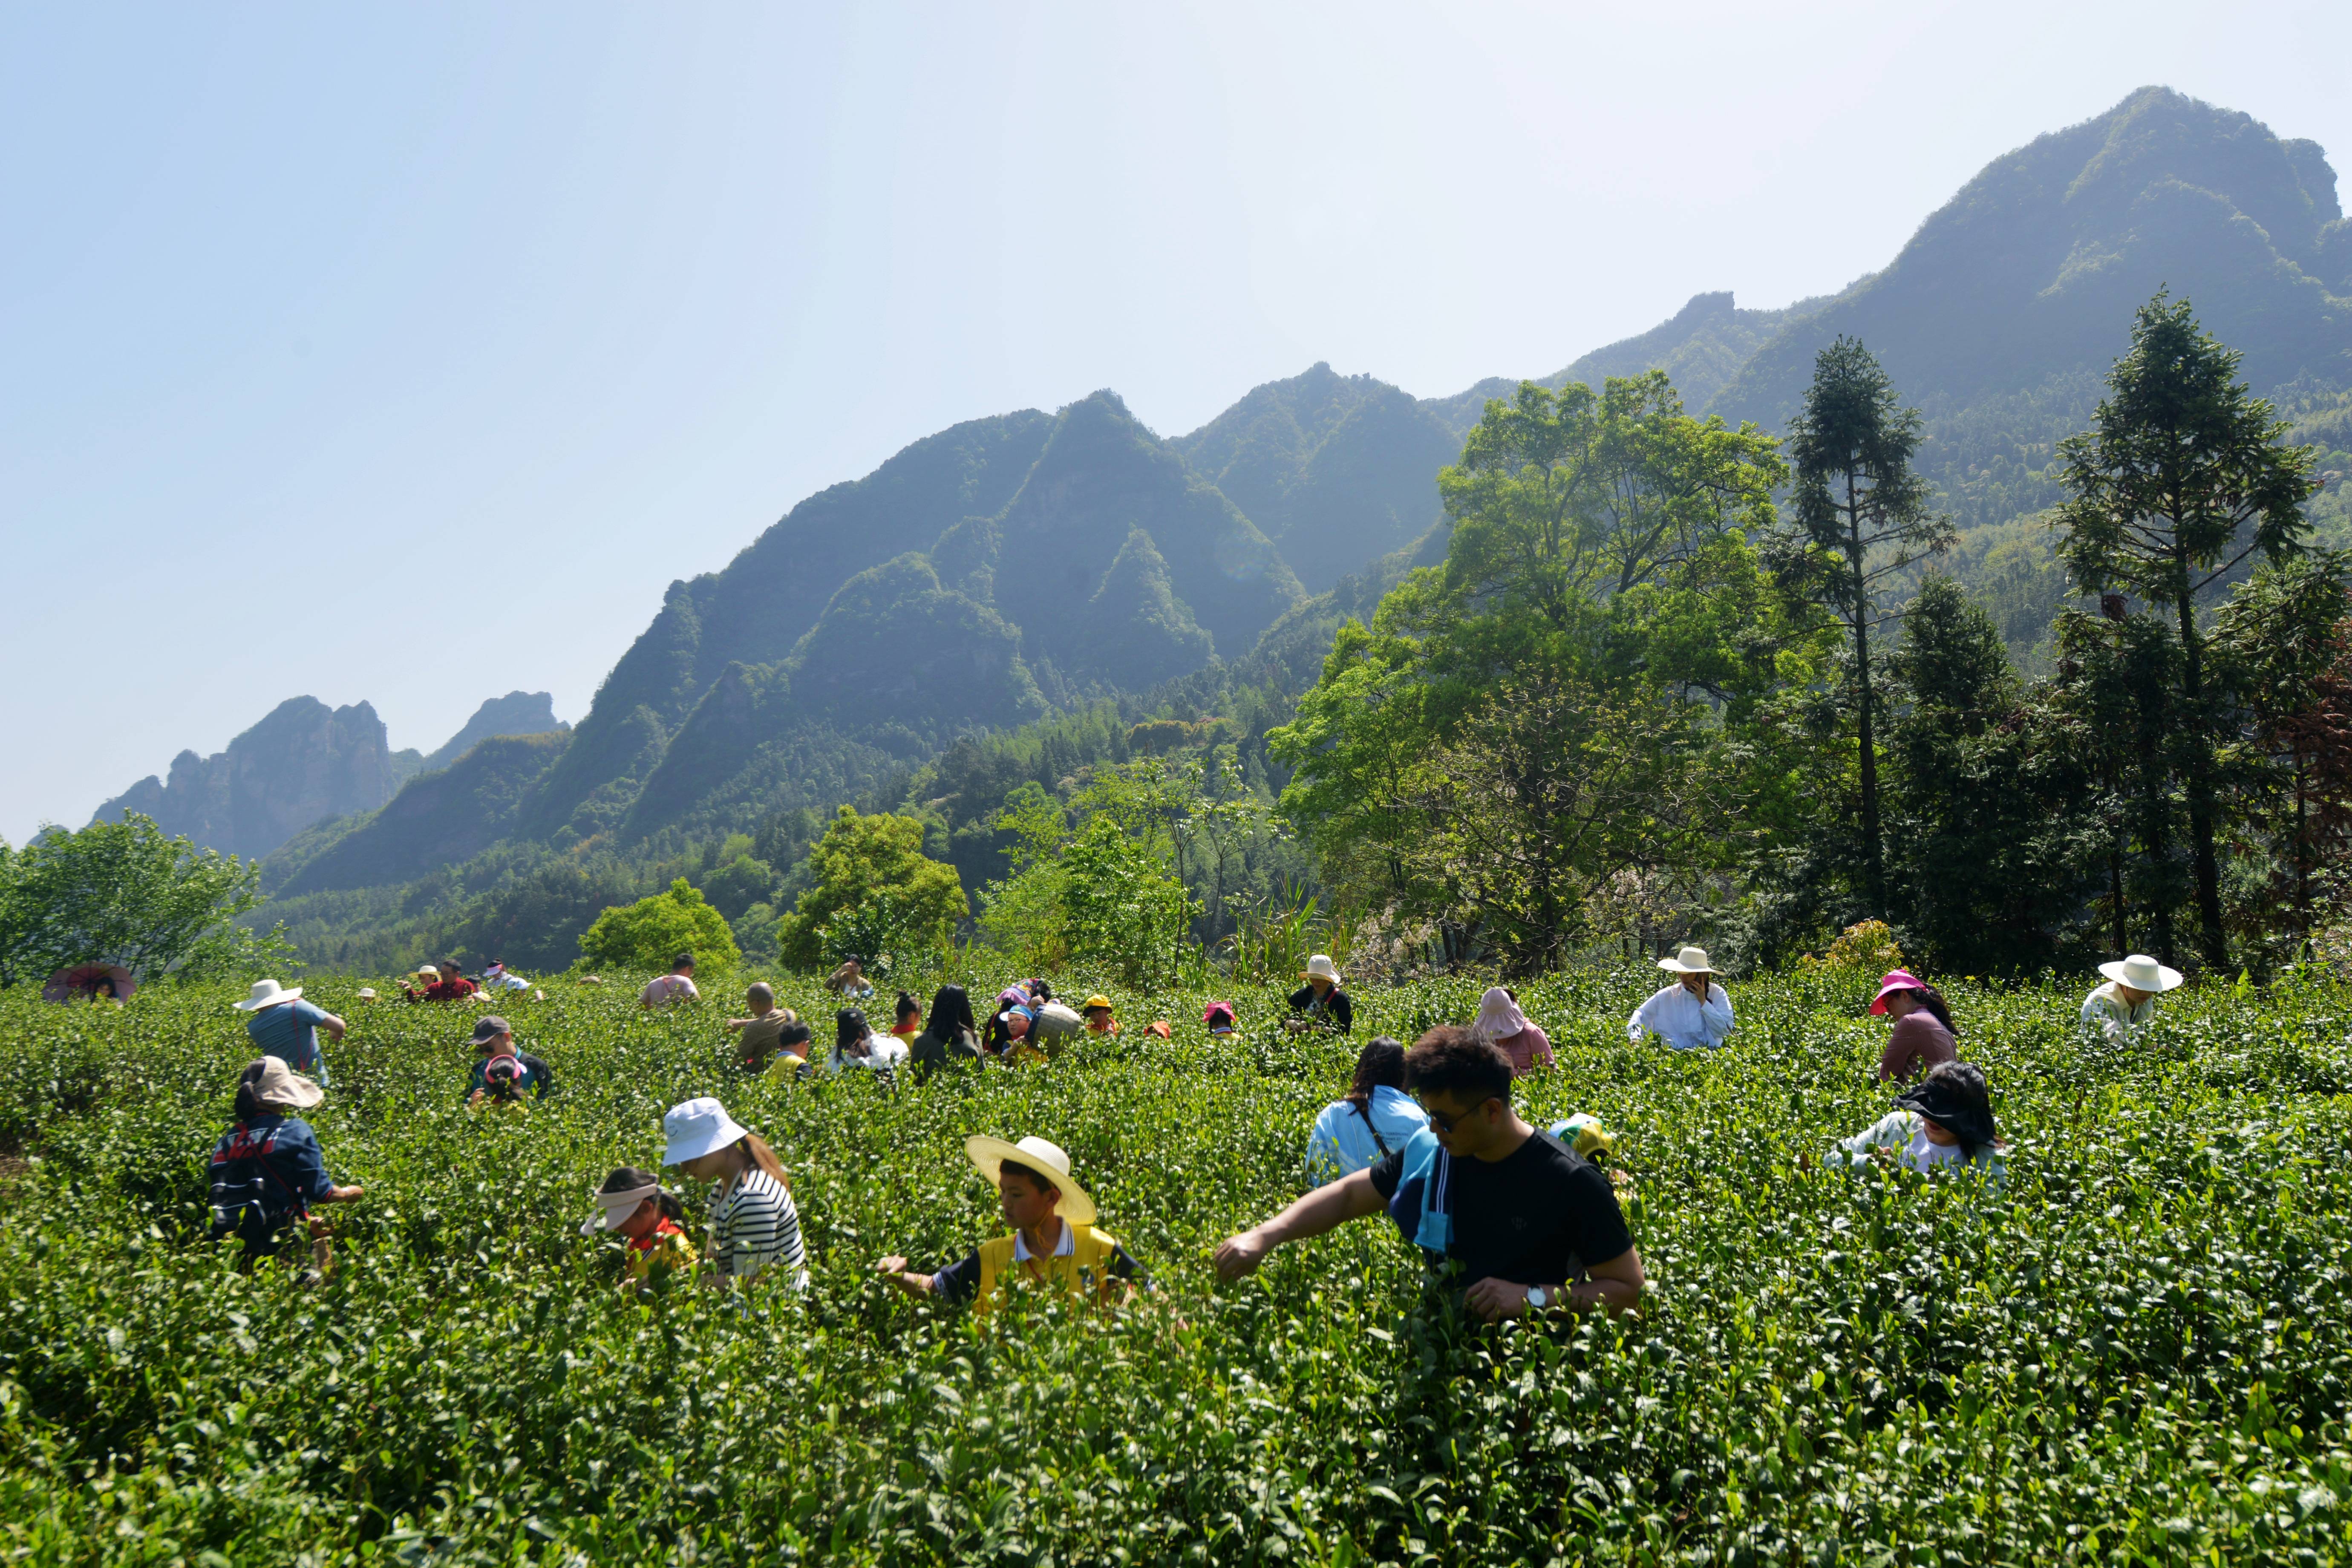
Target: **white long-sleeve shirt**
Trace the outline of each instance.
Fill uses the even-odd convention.
[[[1704,1003],[1679,982],[1666,985],[1644,1002],[1628,1019],[1628,1039],[1638,1043],[1645,1035],[1654,1034],[1674,1049],[1703,1049],[1721,1047],[1734,1025],[1733,1011],[1725,987],[1710,980]]]
[[[2080,1013],[2082,1022],[2101,1026],[2111,1043],[2122,1044],[2155,1018],[2158,1000],[2154,994],[2144,996],[2137,1007],[2127,1005],[2120,994],[2116,982],[2108,981],[2093,990],[2086,997]]]

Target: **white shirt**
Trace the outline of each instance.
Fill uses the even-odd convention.
[[[1642,1004],[1628,1019],[1628,1039],[1638,1043],[1647,1034],[1656,1034],[1668,1047],[1677,1049],[1717,1048],[1723,1045],[1734,1024],[1733,1009],[1724,986],[1710,980],[1705,1003],[1679,983],[1667,985]]]
[[[1053,1254],[1055,1258],[1075,1256],[1075,1229],[1067,1220],[1061,1222],[1060,1237]],[[1015,1231],[1014,1261],[1024,1262],[1033,1260],[1036,1255],[1032,1252],[1023,1233]]]
[[[2127,1007],[2118,991],[2117,983],[2109,980],[2093,990],[2086,997],[2080,1013],[2082,1022],[2101,1026],[2111,1043],[2120,1044],[2128,1039],[2132,1034],[2153,1020],[2156,1014],[2157,994],[2147,994],[2137,1007]]]

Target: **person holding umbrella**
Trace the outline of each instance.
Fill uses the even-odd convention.
[[[2087,995],[2079,1014],[2082,1022],[2101,1026],[2109,1043],[2122,1045],[2155,1019],[2157,996],[2184,984],[2181,973],[2146,954],[2133,954],[2120,961],[2105,963],[2098,966],[2105,982]]]
[[[282,988],[273,977],[255,982],[247,998],[232,1005],[249,1015],[246,1027],[256,1048],[264,1058],[274,1057],[286,1062],[294,1071],[312,1076],[322,1088],[330,1082],[317,1037],[320,1030],[340,1044],[348,1027],[342,1019],[302,999],[302,987]]]

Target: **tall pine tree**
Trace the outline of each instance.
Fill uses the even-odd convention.
[[[1783,540],[1800,548],[1782,553],[1782,575],[1793,589],[1837,616],[1851,645],[1864,891],[1871,913],[1885,914],[1886,892],[1876,732],[1880,698],[1874,686],[1873,636],[1895,614],[1885,604],[1885,589],[1924,558],[1949,547],[1955,533],[1948,519],[1929,511],[1930,487],[1910,467],[1923,436],[1921,415],[1903,405],[1884,369],[1858,340],[1842,337],[1820,353],[1802,411],[1791,422],[1788,450],[1795,471],[1790,502],[1796,529]]]
[[[2200,958],[2210,970],[2227,967],[2228,945],[2221,899],[2214,777],[2220,733],[2229,720],[2209,679],[2206,635],[2197,617],[2198,596],[2258,551],[2275,563],[2298,552],[2306,526],[2300,504],[2316,489],[2310,452],[2280,445],[2287,426],[2235,376],[2239,357],[2199,327],[2189,303],[2160,292],[2137,314],[2130,350],[2113,368],[2092,428],[2059,444],[2059,468],[2069,499],[2058,509],[2059,554],[2082,591],[2123,590],[2174,618],[2180,647],[2179,707]]]

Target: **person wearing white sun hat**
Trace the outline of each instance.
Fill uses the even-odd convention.
[[[1352,1002],[1342,988],[1343,980],[1329,954],[1313,953],[1300,977],[1307,984],[1287,998],[1293,1017],[1286,1021],[1286,1027],[1296,1033],[1321,1024],[1328,1026],[1342,1034],[1352,1033]]]
[[[1628,1018],[1628,1039],[1636,1042],[1654,1034],[1671,1048],[1681,1050],[1721,1048],[1734,1026],[1734,1014],[1727,990],[1717,982],[1717,975],[1705,949],[1687,945],[1672,957],[1657,960],[1657,966],[1675,976],[1675,981],[1652,995]]]
[[[2110,1043],[2122,1044],[2155,1018],[2157,995],[2183,984],[2182,973],[2145,954],[2132,954],[2122,960],[2100,963],[2098,967],[2105,981],[2088,994],[2080,1011],[2081,1022],[2100,1026]]]
[[[720,1282],[746,1284],[764,1275],[781,1276],[794,1291],[806,1289],[808,1278],[799,1217],[783,1168],[768,1143],[733,1120],[718,1100],[706,1097],[685,1101],[668,1110],[663,1121],[667,1142],[661,1164],[675,1165],[695,1179],[719,1184],[709,1214],[709,1243],[707,1252]]]
[[[303,999],[301,987],[284,988],[273,978],[265,978],[252,984],[247,997],[232,1005],[250,1014],[246,1027],[257,1053],[284,1060],[294,1071],[313,1076],[322,1087],[330,1082],[317,1037],[321,1030],[339,1044],[346,1033],[346,1021]]]
[[[1095,1226],[1095,1202],[1072,1175],[1070,1156],[1052,1142],[1032,1135],[1013,1143],[982,1134],[966,1139],[965,1152],[976,1170],[997,1189],[1001,1211],[1013,1234],[986,1242],[960,1262],[933,1272],[910,1271],[905,1256],[884,1258],[876,1267],[881,1278],[906,1294],[971,1303],[975,1315],[983,1315],[1003,1305],[1006,1287],[1013,1279],[1108,1302],[1116,1283],[1130,1297],[1137,1287],[1149,1288],[1149,1278],[1116,1238]]]

